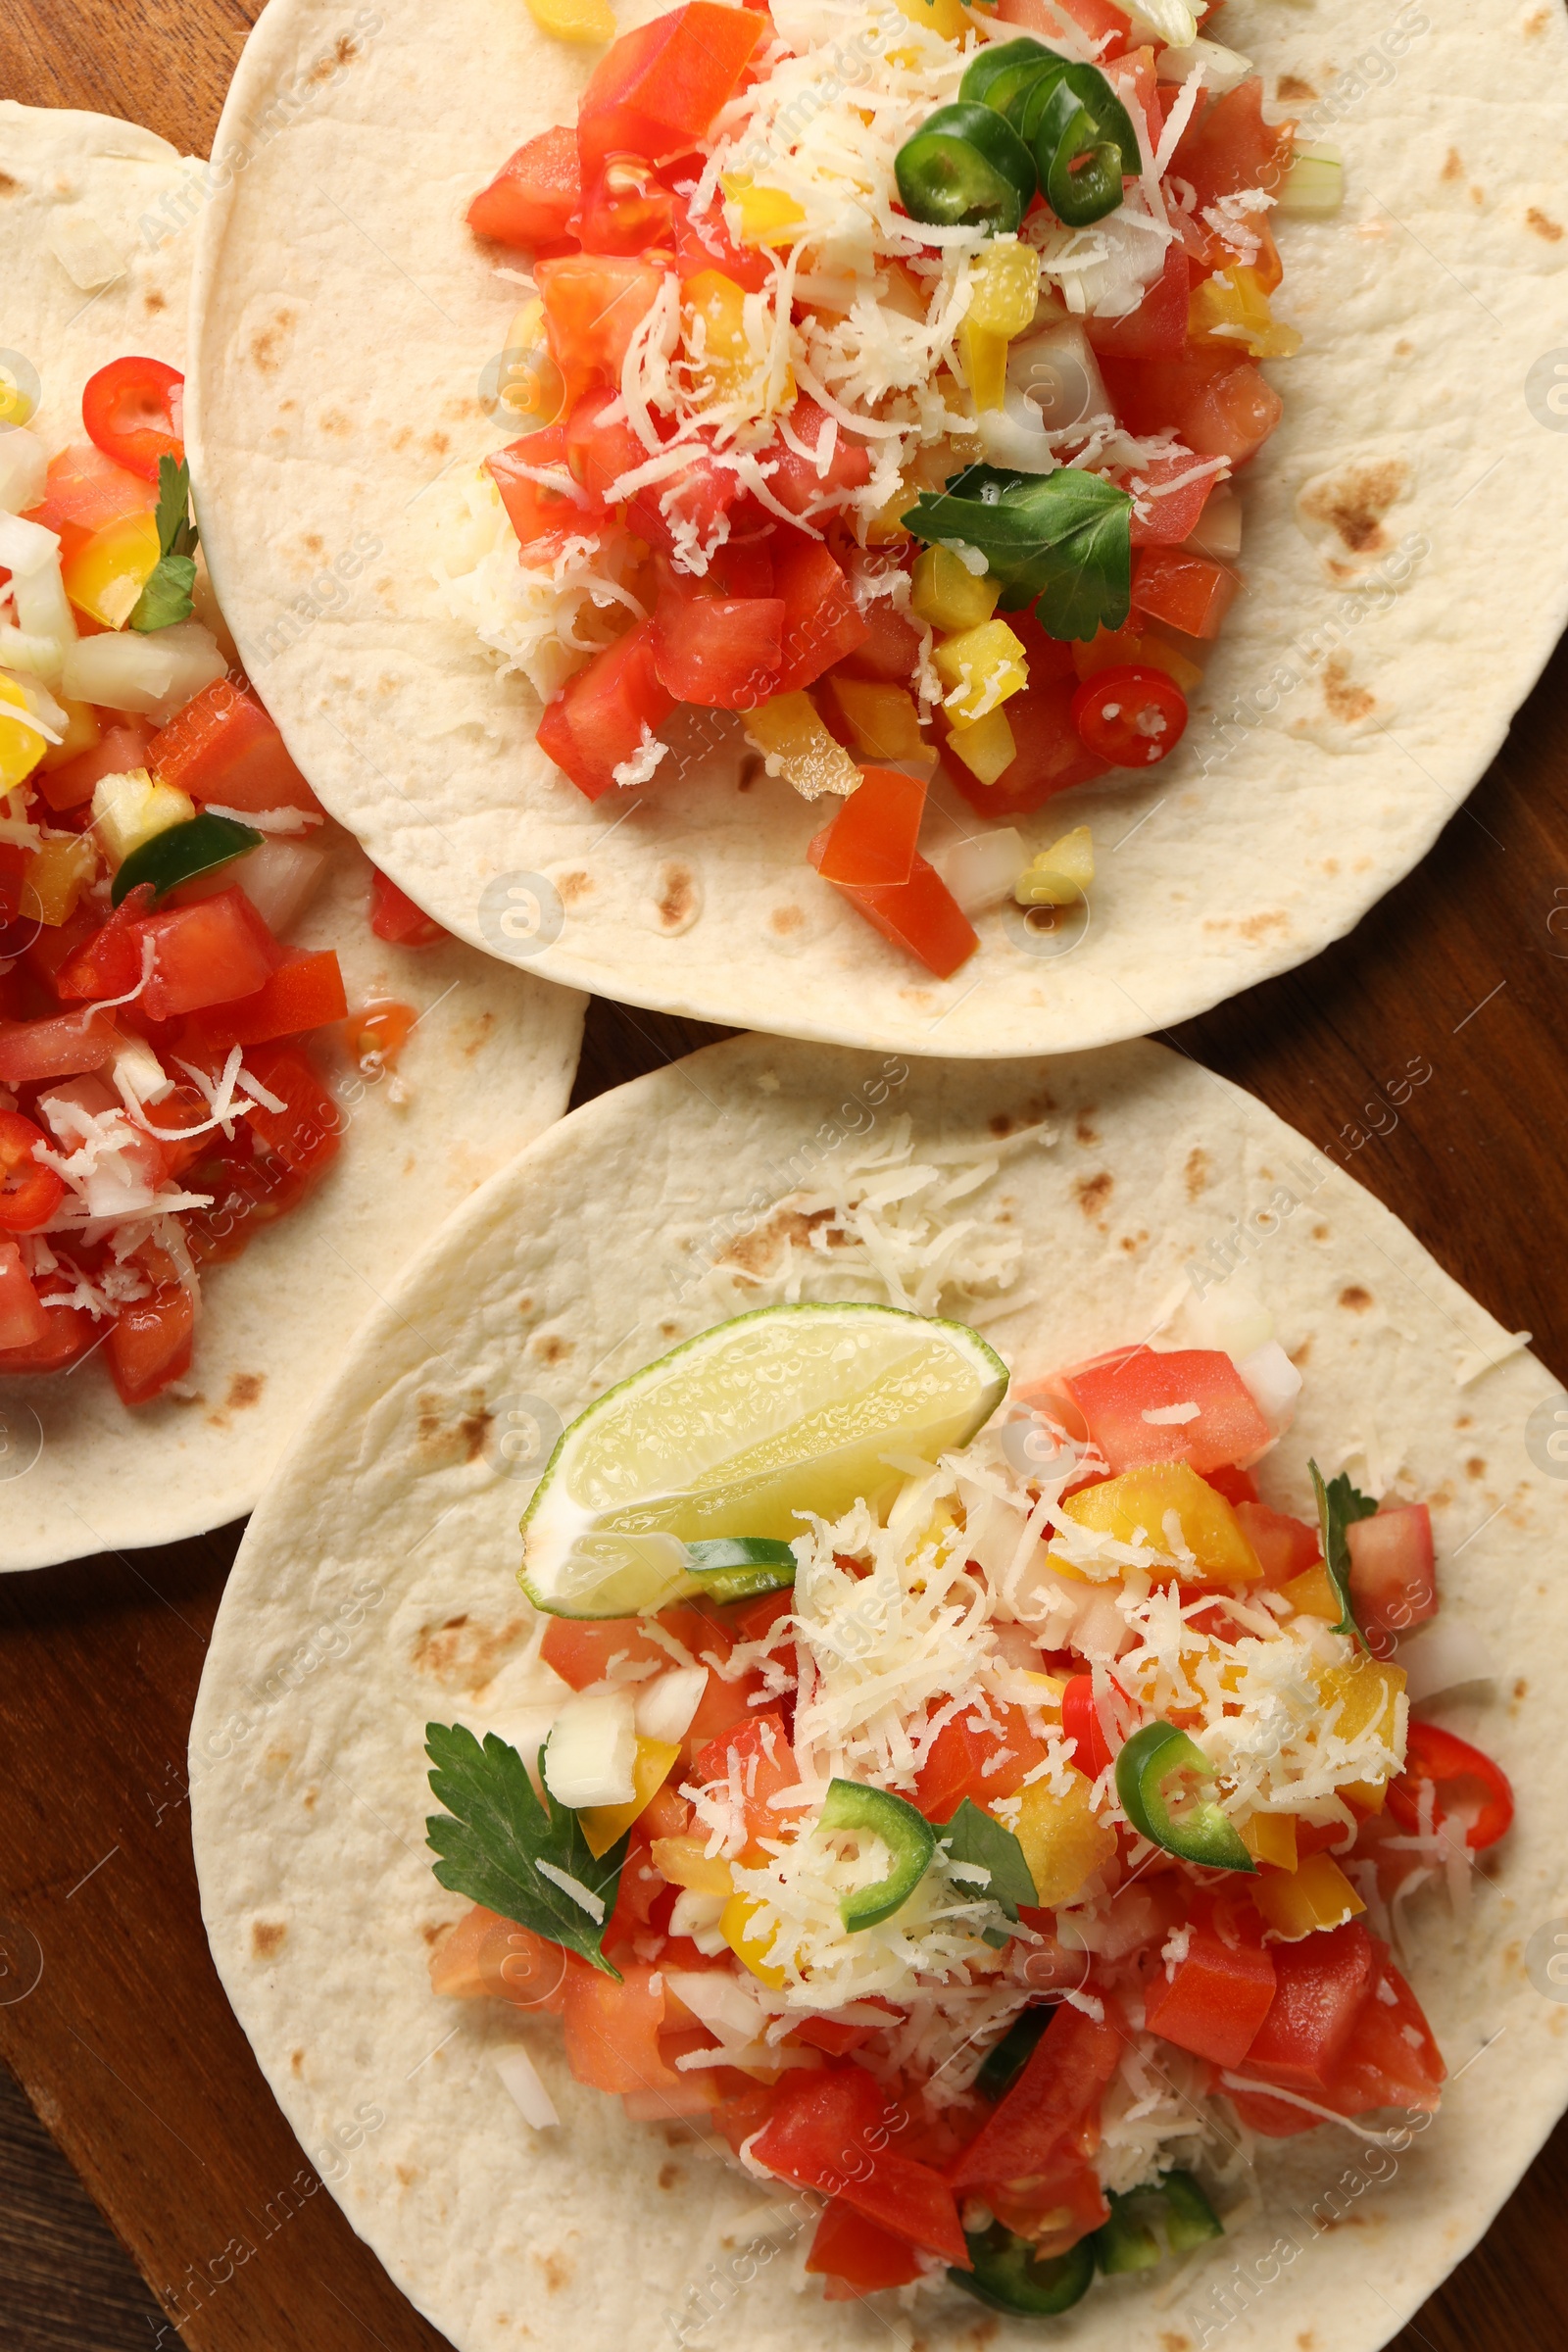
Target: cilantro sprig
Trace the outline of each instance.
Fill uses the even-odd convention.
[[[1349,1590],[1350,1559],[1346,1531],[1350,1524],[1376,1514],[1378,1503],[1355,1488],[1348,1474],[1342,1473],[1326,1485],[1314,1460],[1308,1464],[1317,1501],[1321,1544],[1326,1569],[1343,1610],[1335,1630],[1353,1640],[1363,1649],[1369,1647],[1353,1614]]]
[[[425,1732],[432,1792],[447,1811],[426,1819],[427,1841],[439,1857],[433,1872],[439,1884],[578,1954],[618,1983],[621,1977],[601,1951],[605,1927],[614,1906],[626,1846],[624,1838],[596,1861],[573,1809],[536,1794],[521,1755],[492,1732],[482,1745],[466,1727],[430,1723]],[[569,1880],[589,1899],[580,1901],[564,1880]]]
[[[190,514],[190,480],[188,465],[164,456],[159,461],[159,498],[156,514],[161,557],[129,616],[129,627],[146,634],[185,620],[190,616],[196,574],[194,556],[199,534]]]
[[[954,477],[941,492],[924,493],[903,518],[915,537],[934,544],[960,542],[985,554],[989,573],[1002,583],[1001,609],[1008,612],[1032,603],[1047,633],[1058,639],[1092,639],[1099,628],[1118,629],[1130,612],[1132,499],[1128,492],[1098,475],[1066,466],[1045,476],[975,465]]]
[[[1036,1905],[1039,1895],[1020,1842],[1004,1825],[965,1797],[941,1833],[952,1862],[981,1867],[991,1875],[985,1888],[974,1888],[999,1906],[1009,1922],[1017,1924],[1019,1904]],[[1009,1939],[1001,1930],[983,1930],[983,1940],[1000,1947]]]

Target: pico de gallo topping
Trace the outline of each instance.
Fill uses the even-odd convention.
[[[1005,1391],[1004,1368],[972,1331],[884,1309],[779,1305],[717,1327],[602,1398],[565,1432],[524,1523],[524,1587],[541,1605],[528,1742],[435,1723],[428,1730],[438,1880],[472,1902],[432,1956],[435,1991],[560,2019],[569,2072],[645,2122],[681,2122],[746,2169],[814,2198],[807,2269],[834,2300],[946,2281],[1012,2315],[1064,2312],[1102,2275],[1149,2270],[1222,2233],[1256,2141],[1439,2102],[1446,2065],[1401,1962],[1412,1895],[1429,1880],[1465,1902],[1472,1858],[1508,1834],[1513,1799],[1499,1767],[1449,1730],[1411,1714],[1396,1642],[1439,1612],[1429,1506],[1311,1472],[1309,1517],[1270,1496],[1270,1457],[1293,1417],[1301,1378],[1273,1339],[1246,1353],[1135,1343]],[[637,1461],[661,1461],[716,1351],[739,1365],[820,1343],[838,1371],[880,1314],[887,1346],[930,1345],[922,1379],[941,1386],[942,1348],[968,1351],[970,1405],[948,1381],[943,1427],[978,1430],[955,1448],[906,1429],[899,1469],[873,1495],[827,1515],[810,1504],[833,1445],[780,1482],[799,1404],[759,1392],[757,1427],[732,1430],[733,1488],[709,1461],[688,1494],[638,1486]],[[510,2042],[500,2071],[531,2126],[561,2122],[524,2040]],[[647,1614],[598,1613],[628,1589],[596,1576],[675,1578],[681,1596]],[[615,1505],[589,1512],[604,1486],[572,1474],[597,1443],[620,1447]],[[727,1599],[710,1577],[765,1569],[774,1587]],[[714,1526],[717,1493],[733,1494],[734,1532],[679,1544],[679,1530]],[[791,1508],[802,1532],[784,1547],[771,1522]]]
[[[337,954],[287,944],[332,861],[322,809],[253,689],[232,674],[216,633],[193,615],[198,580],[176,369],[129,355],[102,368],[82,392],[83,439],[52,454],[24,422],[0,432],[0,1377],[65,1372],[100,1347],[122,1402],[145,1405],[190,1369],[205,1268],[235,1259],[260,1230],[294,1211],[319,1185],[339,1151],[341,1116],[307,1041],[350,1013]],[[422,915],[388,932],[378,897],[372,927],[409,945],[439,934]]]
[[[1075,786],[1163,762],[1181,742],[1205,657],[1242,583],[1239,477],[1277,425],[1284,404],[1258,363],[1291,356],[1301,340],[1271,309],[1283,275],[1270,211],[1323,211],[1334,159],[1297,157],[1292,124],[1267,122],[1251,65],[1209,35],[1214,9],[1175,4],[1133,21],[1109,0],[1003,0],[993,19],[955,0],[891,0],[870,15],[835,0],[777,0],[768,13],[694,0],[612,41],[584,89],[576,120],[529,139],[468,207],[473,233],[530,257],[532,293],[508,332],[494,414],[516,435],[489,456],[444,538],[439,567],[451,603],[543,700],[538,744],[586,797],[659,787],[727,738],[809,800],[840,804],[805,854],[818,874],[903,954],[947,978],[976,950],[975,916],[1005,902],[1043,904],[1019,887],[1032,858],[1015,822]],[[999,828],[995,854],[977,858],[968,839],[928,860],[916,845],[935,774]]]

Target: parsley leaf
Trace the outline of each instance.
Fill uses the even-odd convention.
[[[1008,1921],[1017,1924],[1019,1904],[1037,1905],[1037,1890],[1019,1840],[1009,1830],[966,1796],[940,1835],[947,1845],[951,1861],[982,1867],[990,1873],[989,1884],[983,1888],[973,1882],[958,1881],[967,1892],[983,1893],[1000,1907]],[[1009,1939],[998,1930],[982,1931],[983,1941],[1000,1946]]]
[[[1315,1461],[1308,1463],[1317,1501],[1321,1543],[1326,1569],[1343,1610],[1335,1630],[1354,1640],[1363,1648],[1368,1647],[1354,1617],[1349,1594],[1349,1553],[1345,1532],[1348,1525],[1377,1513],[1377,1503],[1354,1487],[1348,1474],[1342,1473],[1326,1486]]]
[[[1130,611],[1132,499],[1126,491],[1099,476],[1066,466],[1050,475],[1031,475],[976,465],[957,475],[939,493],[924,493],[903,519],[913,535],[932,544],[961,542],[984,553],[990,574],[1002,583],[1001,609],[1008,611],[1033,603],[1042,626],[1056,639],[1092,639],[1099,628],[1119,628]]]
[[[194,555],[199,532],[190,516],[190,481],[188,464],[165,457],[159,460],[160,493],[156,515],[161,552],[159,561],[130,615],[129,626],[143,633],[153,632],[189,618],[196,576]]]
[[[614,1905],[627,1843],[623,1838],[596,1862],[572,1809],[536,1794],[520,1754],[491,1732],[481,1744],[466,1727],[428,1724],[425,1749],[434,1767],[429,1776],[432,1792],[449,1811],[426,1819],[427,1841],[440,1857],[433,1870],[438,1883],[579,1954],[618,1983],[620,1975],[602,1954],[603,1930]],[[575,1881],[592,1898],[587,1908],[560,1882],[563,1877]],[[592,1915],[592,1903],[604,1906],[597,1922]]]

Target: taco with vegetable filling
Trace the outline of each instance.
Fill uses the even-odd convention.
[[[195,1531],[246,1508],[322,1359],[340,1345],[424,1219],[440,1214],[564,1104],[577,1008],[477,961],[413,906],[330,821],[242,672],[202,570],[182,436],[184,301],[191,238],[137,249],[135,227],[195,170],[134,125],[5,106],[0,130],[16,245],[7,284],[8,406],[0,430],[0,1414],[8,1430],[4,1567]]]
[[[1295,2289],[1367,2352],[1430,2291],[1505,2194],[1563,2103],[1568,2079],[1521,1946],[1561,1898],[1544,1793],[1552,1732],[1493,1688],[1522,1564],[1559,1556],[1568,1525],[1540,1433],[1561,1392],[1371,1200],[1248,1098],[1157,1049],[979,1073],[807,1054],[752,1038],[602,1100],[524,1156],[415,1269],[256,1517],[223,1607],[192,1735],[197,1856],[218,1965],[283,2104],[308,2145],[349,2082],[339,2021],[317,1988],[354,1954],[356,2080],[397,2126],[355,2169],[348,2209],[404,2285],[464,2351],[504,2341],[503,2309],[562,2344],[591,2307],[643,2341],[723,2321],[764,2346],[857,2340],[856,2299],[901,2296],[929,2342],[966,2335],[973,2297],[1021,2325],[1070,2309],[1090,2343],[1157,2343],[1179,2298],[1192,2335],[1217,2280],[1292,2236]],[[223,1726],[263,1720],[289,1746],[288,1642],[368,1578],[376,1597],[352,1649],[313,1690],[297,1788],[274,1788],[231,1759]],[[515,1544],[515,1484],[426,1473],[411,1396],[430,1415],[494,1412],[534,1484]],[[1391,2300],[1369,2313],[1342,2235],[1310,2218],[1353,2158],[1373,2159]],[[1250,1264],[1209,1242],[1262,1200],[1272,1219]],[[612,1219],[639,1278],[578,1243]],[[321,1821],[315,1796],[337,1757],[354,1788]],[[1544,1663],[1565,1641],[1549,1596],[1534,1614]],[[559,2304],[532,2300],[536,2262],[570,2281]]]

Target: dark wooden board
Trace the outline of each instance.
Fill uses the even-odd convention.
[[[137,2352],[181,2337],[196,2352],[426,2352],[441,2341],[400,2297],[308,2170],[222,1998],[200,1926],[183,1790],[185,1738],[208,1633],[240,1531],[229,1529],[190,1544],[0,1581],[0,2053],[152,2287],[151,2296],[20,2097],[0,2080],[0,2345],[13,2352]],[[1309,966],[1185,1027],[1171,1042],[1252,1090],[1397,1211],[1448,1269],[1511,1328],[1530,1328],[1546,1362],[1568,1369],[1568,1195],[1558,1157],[1568,1127],[1568,1062],[1559,1047],[1568,1007],[1568,651],[1560,651],[1495,764],[1426,863],[1344,943]],[[0,95],[132,116],[191,152],[209,147],[226,78],[255,11],[246,0],[6,0],[0,15]],[[1568,2128],[1562,2129],[1478,2250],[1397,2339],[1398,2352],[1496,2352],[1568,2343],[1568,2285],[1559,2260],[1568,2188]],[[595,1004],[574,1101],[582,1101],[717,1034],[653,1014]],[[1280,2313],[1280,2352],[1329,2352],[1304,2307]],[[1415,1063],[1432,1074],[1405,1096],[1396,1082]]]

